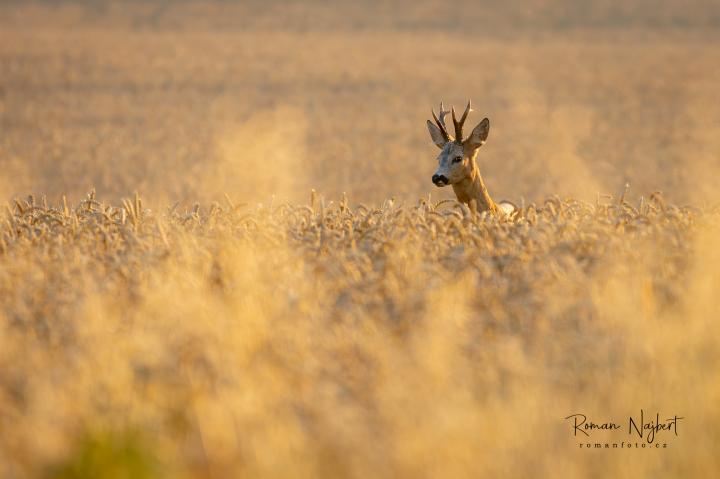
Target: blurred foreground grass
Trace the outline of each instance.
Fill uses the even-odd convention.
[[[0,227],[0,477],[51,475],[62,477],[352,477],[594,477],[598,470],[611,477],[707,477],[718,470],[719,381],[718,322],[720,212],[668,204],[657,194],[634,204],[608,196],[591,203],[553,198],[526,207],[512,223],[474,214],[456,202],[422,199],[415,204],[352,205],[345,199],[330,202],[314,194],[308,204],[237,205],[232,200],[184,209],[176,206],[150,211],[138,196],[108,205],[92,193],[75,205],[31,197],[6,204]],[[685,416],[678,437],[667,437],[668,450],[581,451],[564,417],[579,412],[602,418],[623,418],[640,410]]]

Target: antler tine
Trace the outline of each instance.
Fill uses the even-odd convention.
[[[466,119],[469,113],[469,112],[473,111],[471,107],[471,100],[469,100],[465,110],[462,117],[461,118],[460,123],[461,127],[463,126]]]
[[[443,125],[436,115],[434,109],[431,109],[433,118],[441,133],[445,141],[449,141],[449,136]]]
[[[456,117],[454,106],[451,109],[453,122],[455,130],[455,135],[458,140],[458,141],[462,141],[462,129],[461,125],[457,122]]]
[[[471,101],[468,101],[466,108],[459,122],[456,119],[454,107],[452,109],[452,116],[455,129],[456,137],[459,141],[463,141],[463,131],[462,133],[464,123],[470,111],[472,111],[471,106]]]
[[[444,110],[444,106],[441,100],[440,107],[439,119],[435,113],[433,108],[432,110],[432,114],[435,121],[443,136],[446,141],[450,141],[452,138],[449,134],[445,122],[445,116],[451,112]]]

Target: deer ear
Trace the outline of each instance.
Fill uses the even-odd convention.
[[[432,141],[441,149],[445,147],[446,141],[443,136],[439,128],[430,121],[428,120],[427,125]]]
[[[465,144],[474,148],[478,148],[484,144],[488,136],[490,126],[488,118],[484,118],[473,130],[469,137],[465,140]]]

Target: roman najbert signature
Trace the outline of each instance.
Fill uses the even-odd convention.
[[[630,415],[628,425],[628,434],[637,434],[641,439],[645,438],[651,445],[655,440],[657,434],[663,431],[673,431],[676,437],[678,434],[677,427],[679,421],[684,418],[676,415],[661,422],[659,413],[653,418],[646,422],[646,418],[641,408],[638,419]],[[618,430],[622,429],[621,425],[614,422],[600,422],[588,421],[587,417],[583,414],[574,414],[564,418],[573,422],[573,431],[575,436],[581,433],[589,437],[591,432],[597,430]]]

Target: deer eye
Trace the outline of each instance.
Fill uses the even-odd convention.
[[[452,163],[455,164],[461,162],[463,158],[460,156],[456,156],[458,157],[453,158]]]

